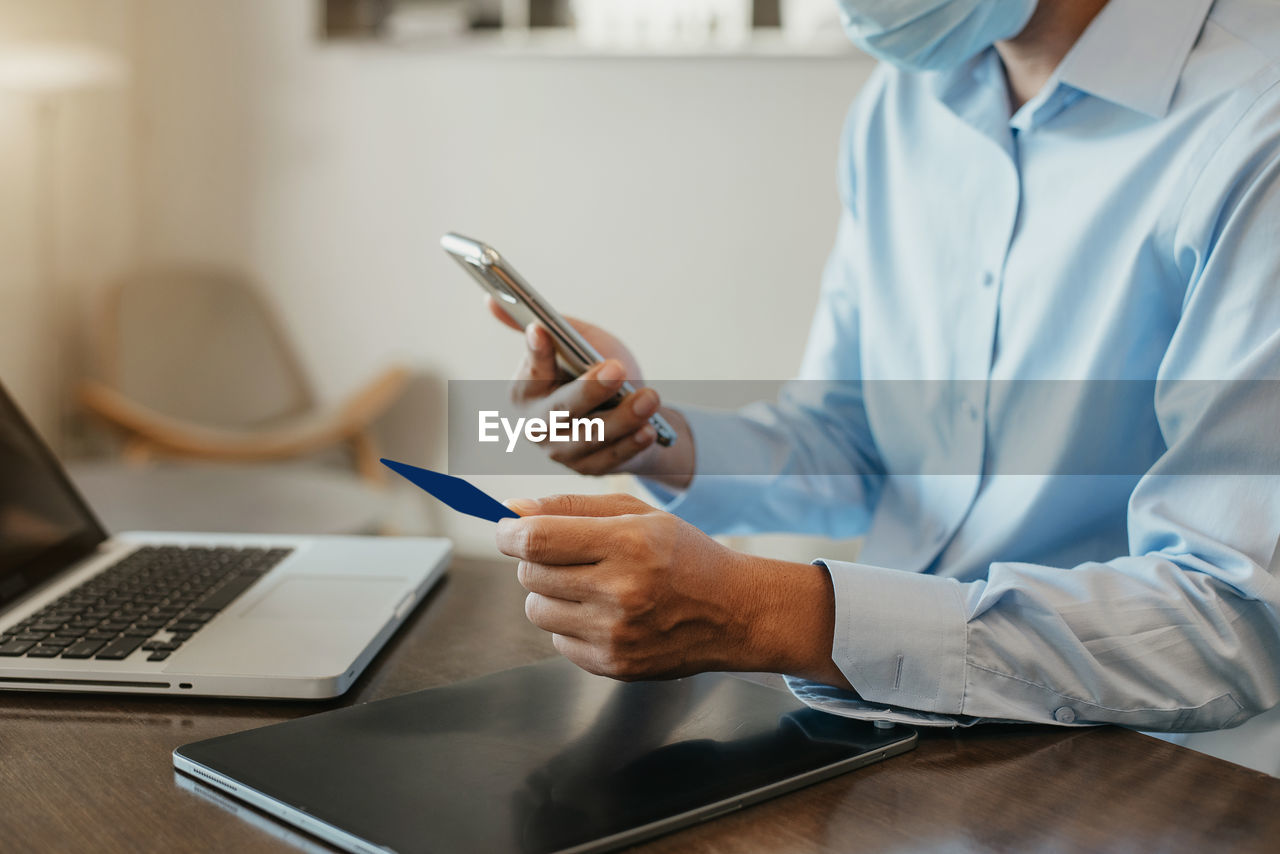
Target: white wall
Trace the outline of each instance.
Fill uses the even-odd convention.
[[[835,221],[834,158],[841,119],[870,67],[860,59],[746,58],[674,59],[544,56],[317,43],[314,5],[308,0],[142,0],[139,25],[142,177],[139,255],[144,262],[207,260],[241,267],[258,275],[287,323],[323,396],[338,398],[390,359],[404,359],[442,379],[505,379],[514,368],[520,342],[483,313],[479,292],[436,247],[437,236],[453,228],[494,243],[563,310],[604,324],[633,344],[650,378],[776,378],[790,375],[797,363]],[[485,481],[500,496],[601,486],[565,478],[560,483],[525,478]],[[443,435],[426,435],[418,459],[444,466]],[[480,528],[448,528],[455,536],[490,536]]]
[[[82,354],[78,334],[97,287],[132,264],[135,256],[134,137],[132,90],[126,78],[108,87],[41,97],[0,87],[0,378],[44,433],[54,439],[61,398],[60,375],[75,371]],[[119,56],[127,72],[134,49],[134,0],[0,0],[0,53],[9,45],[77,45]]]

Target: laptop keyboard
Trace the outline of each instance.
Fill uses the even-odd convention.
[[[162,661],[292,551],[288,548],[264,548],[148,546],[138,549],[0,635],[0,657],[124,660],[134,653],[145,654],[148,661]]]

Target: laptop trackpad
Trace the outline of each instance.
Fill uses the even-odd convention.
[[[318,620],[364,619],[390,615],[408,587],[407,579],[396,577],[358,577],[293,575],[284,579],[269,590],[242,614],[240,618],[281,620]]]

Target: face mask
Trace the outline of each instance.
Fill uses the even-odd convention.
[[[942,71],[955,69],[996,42],[1013,37],[1024,29],[1036,7],[1038,0],[839,0],[846,33],[854,43],[869,54],[908,70],[923,71]]]

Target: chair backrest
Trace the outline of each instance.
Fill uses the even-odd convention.
[[[246,277],[226,270],[186,267],[173,267],[140,272],[118,283],[108,294],[98,333],[101,377],[132,399],[168,415],[219,427],[252,427],[311,409],[314,400],[295,356],[270,310]]]

